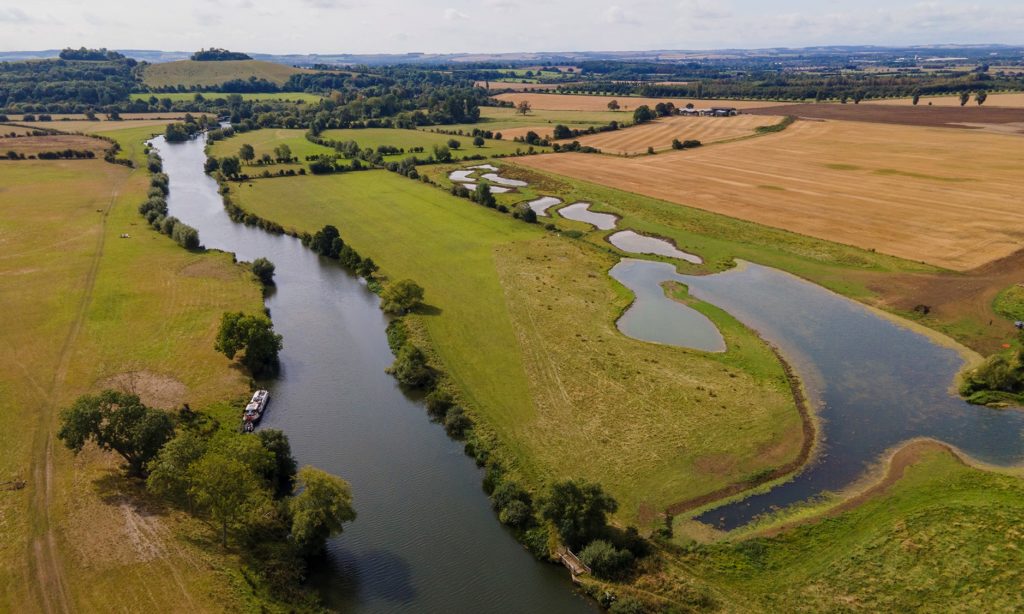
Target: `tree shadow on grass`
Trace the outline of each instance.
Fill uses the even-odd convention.
[[[421,315],[428,316],[438,316],[442,314],[443,310],[435,305],[425,304],[421,304],[415,308],[414,313]]]

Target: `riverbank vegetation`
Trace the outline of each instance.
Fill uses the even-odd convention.
[[[773,355],[748,331],[737,326],[729,341],[738,351],[721,357],[634,341],[619,334],[613,323],[631,299],[605,275],[615,260],[606,250],[551,234],[538,225],[515,223],[495,211],[456,199],[436,188],[381,170],[327,177],[300,177],[256,183],[234,195],[240,208],[302,235],[331,224],[342,230],[346,244],[371,254],[388,280],[412,279],[425,289],[425,304],[407,316],[408,337],[434,367],[443,371],[459,406],[474,418],[476,438],[494,442],[504,473],[535,485],[540,479],[581,478],[599,481],[621,506],[616,518],[625,523],[648,523],[667,505],[764,470],[761,451],[772,449],[771,462],[782,462],[799,451],[800,423],[784,373]],[[727,435],[741,420],[750,437],[739,440]],[[712,460],[718,453],[729,460],[724,465]],[[744,407],[740,412],[723,410],[727,407]]]

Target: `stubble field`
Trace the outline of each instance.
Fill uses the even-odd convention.
[[[699,108],[707,108],[713,106],[729,106],[739,109],[778,106],[780,102],[765,101],[721,100],[674,98],[669,97],[659,98],[651,98],[627,96],[603,96],[556,94],[522,92],[501,94],[494,98],[516,104],[522,101],[528,101],[535,110],[547,110],[606,111],[608,103],[614,99],[618,102],[622,111],[632,112],[641,105],[653,106],[660,102],[671,102],[677,107],[683,107],[690,103]]]
[[[846,122],[798,122],[784,132],[766,137],[694,150],[633,159],[581,154],[519,158],[516,163],[800,233],[953,269],[967,270],[1019,250],[1024,224],[1024,215],[1019,206],[1020,169],[1024,163],[1024,151],[1017,137],[956,130]]]
[[[583,145],[595,147],[605,153],[622,154],[636,154],[646,152],[650,146],[659,151],[671,149],[673,139],[683,140],[696,139],[705,144],[734,139],[754,134],[757,127],[776,124],[782,117],[743,115],[733,117],[696,117],[678,116],[660,119],[624,129],[585,136],[576,139]]]

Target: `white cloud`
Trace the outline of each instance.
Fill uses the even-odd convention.
[[[16,7],[6,8],[0,7],[0,23],[28,23],[36,20],[21,9]]]
[[[444,19],[448,21],[468,20],[469,16],[466,14],[453,8],[446,8],[444,12]]]
[[[637,19],[632,15],[628,13],[621,7],[617,5],[608,6],[604,14],[604,20],[610,24],[619,24],[638,25],[639,23]]]

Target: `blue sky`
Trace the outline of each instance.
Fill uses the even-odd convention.
[[[836,44],[1024,43],[1024,0],[978,0],[973,2],[878,0],[777,0],[769,3],[746,0],[308,0],[49,0],[33,3],[22,0],[0,0],[0,50],[43,49],[75,45],[180,50],[217,46],[240,50],[274,53],[472,52],[744,48]]]

